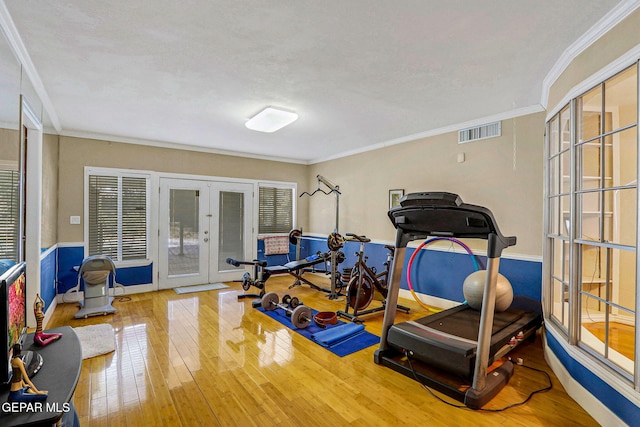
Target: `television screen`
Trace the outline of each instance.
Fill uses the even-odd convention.
[[[0,360],[6,368],[0,369],[0,382],[5,383],[9,381],[11,376],[11,368],[10,364],[12,353],[12,348],[14,344],[21,341],[26,331],[26,281],[25,277],[26,263],[20,263],[11,268],[0,277],[0,308],[0,330],[7,330],[7,335],[6,340],[2,340],[0,347]]]
[[[25,275],[23,271],[9,286],[8,291],[9,317],[9,323],[8,327],[9,337],[9,347],[12,348],[20,339],[26,326],[25,308],[26,304],[25,300],[26,296],[25,291]]]

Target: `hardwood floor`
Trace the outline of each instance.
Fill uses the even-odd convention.
[[[629,359],[634,360],[635,327],[611,321],[609,333],[609,343],[610,347]],[[582,325],[604,343],[605,340],[606,325],[601,322],[595,322],[593,323],[585,323]]]
[[[492,426],[499,425],[522,426],[598,425],[595,421],[569,397],[544,361],[540,337],[517,348],[510,356],[524,358],[524,364],[550,373],[554,389],[534,396],[526,405],[495,413],[453,408],[437,400],[415,381],[373,362],[374,346],[341,358],[337,356],[251,307],[251,299],[237,300],[242,291],[239,283],[229,283],[230,289],[179,295],[172,290],[130,295],[130,301],[114,302],[117,312],[112,315],[77,320],[72,317],[78,309],[76,304],[59,304],[47,328],[68,325],[74,327],[109,322],[116,331],[116,352],[84,361],[74,401],[82,426],[263,426],[267,425],[290,426],[306,425],[321,426],[361,425],[366,426],[419,425]],[[510,382],[485,408],[500,408],[525,399],[530,392],[547,385],[543,374],[517,367]],[[267,281],[267,291],[293,295],[315,310],[344,310],[344,301],[329,300],[326,294],[304,285],[290,290],[291,276],[275,276]],[[365,329],[379,336],[383,316],[379,313],[366,318]],[[401,300],[402,304],[410,306],[413,313],[397,315],[403,320],[425,316],[426,312],[413,301]]]

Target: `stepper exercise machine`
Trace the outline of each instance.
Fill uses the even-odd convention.
[[[457,194],[441,192],[410,193],[401,199],[400,206],[390,209],[388,216],[396,228],[396,250],[390,278],[379,349],[375,351],[374,361],[397,371],[462,402],[471,409],[479,409],[492,399],[508,382],[514,371],[513,362],[501,359],[524,339],[534,337],[542,321],[540,312],[515,309],[514,304],[506,311],[494,313],[499,264],[502,251],[516,244],[516,237],[506,237],[501,234],[491,211],[484,207],[465,204]],[[407,245],[411,240],[424,239],[430,236],[487,239],[487,266],[481,311],[473,310],[466,303],[417,320],[394,324],[397,304]]]

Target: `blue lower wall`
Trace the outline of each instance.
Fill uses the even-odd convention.
[[[474,271],[474,265],[469,254],[426,249],[415,258],[412,270],[412,281],[416,292],[448,300],[460,302],[464,301],[462,290],[462,284],[467,275]],[[51,252],[42,263],[42,283],[53,283],[52,275],[56,272],[57,293],[63,293],[77,285],[77,268],[84,258],[84,248],[80,246],[65,246]],[[507,277],[512,285],[515,295],[523,295],[541,301],[542,266],[541,262],[520,260],[503,257],[500,263],[500,273]],[[116,275],[117,282],[125,286],[152,283],[153,265],[137,267],[118,268]],[[365,250],[368,265],[374,267],[379,272],[384,270],[388,252],[381,243],[366,243]],[[269,265],[282,265],[296,259],[296,247],[291,244],[289,254],[264,256],[264,241],[260,239],[257,243],[257,258],[267,261]],[[299,257],[303,258],[316,253],[328,251],[326,239],[302,237]],[[346,242],[342,250],[345,255],[345,261],[338,267],[341,271],[345,268],[350,268],[356,263],[356,253],[360,247],[358,242]],[[401,284],[401,289],[408,289],[406,278],[406,267],[414,248],[407,248]],[[54,298],[53,287],[42,290],[42,296],[47,304]],[[486,257],[476,257],[482,269],[486,264]],[[323,270],[324,264],[317,264],[316,269]]]
[[[84,247],[58,247],[58,260],[57,293],[62,294],[77,285],[77,271],[73,269],[80,265],[84,257]]]
[[[282,265],[286,264],[288,262],[296,260],[296,246],[289,243],[289,253],[287,254],[265,255],[264,240],[262,239],[258,239],[257,244],[257,259],[267,261],[269,266]],[[309,249],[309,240],[302,238],[300,246],[300,257],[305,258],[310,254]]]
[[[414,258],[412,269],[412,283],[416,292],[452,301],[464,302],[462,287],[465,278],[474,271],[474,264],[467,253],[449,252],[438,250],[432,250],[427,248]],[[513,287],[514,295],[523,295],[541,302],[542,288],[542,262],[521,260],[504,257],[500,261],[500,273],[508,278]],[[379,273],[385,269],[384,264],[387,258],[388,250],[384,248],[384,244],[368,243],[365,246],[365,254],[368,258],[367,264],[376,268]],[[356,262],[356,253],[359,249],[359,242],[347,242],[342,249],[346,258],[338,269],[351,268]],[[308,253],[324,252],[328,251],[326,240],[318,239],[303,239]],[[406,274],[408,262],[415,249],[407,248],[405,256],[403,272],[401,283],[401,289],[408,289]],[[486,268],[486,257],[476,257],[480,268]]]
[[[55,249],[46,253],[46,254],[40,261],[40,291],[39,293],[45,304],[44,310],[46,311],[52,302],[56,295],[56,286],[57,280],[56,276],[57,268],[57,250]]]
[[[84,258],[84,248],[81,246],[71,246],[67,247],[61,247],[57,249],[57,293],[61,294],[76,286],[78,276],[77,269],[81,264]],[[116,273],[116,282],[124,286],[128,286],[152,283],[153,271],[153,265],[117,268]]]
[[[577,361],[567,353],[563,346],[557,341],[553,334],[546,332],[546,341],[549,348],[555,355],[564,367],[575,380],[591,394],[623,421],[628,425],[638,425],[639,408],[627,399],[583,365]]]

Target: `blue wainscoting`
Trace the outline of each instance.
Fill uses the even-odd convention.
[[[296,245],[289,244],[289,254],[265,255],[264,240],[262,239],[258,239],[257,244],[257,259],[267,261],[269,266],[283,265],[291,261],[296,260]],[[300,247],[300,257],[303,258],[307,257],[310,253],[307,239],[302,239]],[[244,261],[250,261],[249,259]]]
[[[63,294],[70,289],[76,286],[78,277],[77,272],[74,268],[79,266],[81,264],[84,257],[84,247],[80,246],[64,246],[58,248],[58,283],[57,294]]]
[[[628,425],[638,425],[638,407],[597,376],[586,367],[569,355],[562,345],[558,342],[553,334],[547,331],[546,338],[547,345],[571,376],[583,387],[624,422]]]
[[[62,294],[77,285],[77,269],[81,264],[84,258],[84,248],[81,246],[66,246],[57,248],[58,254],[58,258],[57,293]],[[153,271],[153,264],[130,267],[117,268],[116,273],[116,282],[124,286],[128,286],[152,283]]]
[[[475,270],[469,254],[426,249],[415,258],[412,273],[412,281],[416,292],[448,300],[459,302],[463,302],[462,284],[467,275]],[[515,295],[523,295],[541,301],[542,266],[541,262],[509,258],[505,256],[500,261],[500,273],[507,277],[512,285]],[[81,264],[84,256],[84,248],[80,246],[64,246],[57,248],[57,293],[63,293],[75,286],[77,282],[77,273],[75,269]],[[153,265],[135,267],[117,268],[117,282],[125,286],[152,283]],[[379,271],[384,270],[388,252],[381,243],[366,243],[365,250],[368,265],[374,267]],[[269,265],[281,265],[296,259],[296,247],[291,244],[289,254],[264,256],[264,241],[260,238],[257,243],[258,251],[256,258],[267,261]],[[300,258],[304,258],[315,253],[328,251],[326,239],[319,237],[302,237],[301,242]],[[347,242],[342,249],[346,259],[339,267],[341,271],[354,265],[359,247],[359,242]],[[408,289],[406,278],[406,266],[415,248],[407,248],[401,285],[401,289]],[[53,252],[46,257],[46,274],[50,275],[55,266]],[[53,294],[43,292],[42,298],[49,302],[53,299]],[[476,257],[482,269],[486,264],[486,257]],[[43,283],[51,283],[51,277],[43,277]],[[318,270],[323,270],[323,264],[316,266]]]
[[[474,271],[474,265],[468,254],[426,248],[415,258],[412,268],[412,281],[415,292],[457,302],[464,302],[462,287],[465,278]],[[533,261],[510,258],[504,255],[501,259],[499,271],[511,282],[515,295],[523,295],[541,302],[542,288],[542,261]],[[381,243],[366,243],[365,248],[365,254],[368,258],[367,264],[376,268],[378,272],[383,271],[388,252]],[[342,249],[346,258],[344,262],[339,265],[339,269],[350,268],[355,264],[356,258],[355,254],[359,249],[359,242],[347,242]],[[310,238],[302,239],[309,253],[324,252],[328,250],[326,240]],[[415,249],[407,247],[400,289],[408,289],[406,275],[408,262]],[[481,269],[486,267],[486,257],[478,256],[477,260]]]
[[[57,273],[57,249],[53,249],[44,253],[46,254],[40,258],[40,291],[39,293],[45,304],[44,311],[46,312],[56,295]]]
[[[116,282],[124,286],[140,285],[152,283],[152,277],[153,273],[152,264],[147,265],[123,268],[117,268],[116,273]]]
[[[427,249],[415,257],[411,272],[413,287],[416,292],[458,302],[464,301],[462,288],[465,278],[475,270],[471,256],[465,253],[449,252]],[[504,256],[500,259],[499,272],[509,280],[512,286],[514,295],[523,295],[541,302],[542,274],[542,262],[515,259]],[[402,289],[408,289],[406,276],[407,272],[407,264],[415,249],[407,247],[401,285]],[[487,258],[483,256],[476,256],[478,264],[481,269],[486,268]]]

